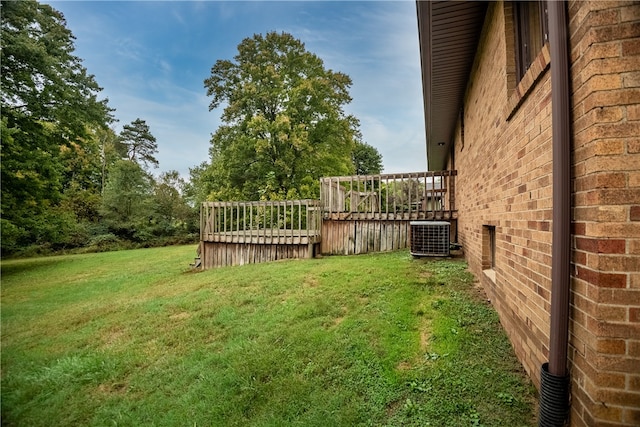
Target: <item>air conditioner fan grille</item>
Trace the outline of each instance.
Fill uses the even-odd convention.
[[[450,242],[450,223],[441,221],[413,221],[410,223],[411,229],[411,254],[415,256],[449,256]]]

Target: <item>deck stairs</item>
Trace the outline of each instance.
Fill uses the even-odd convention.
[[[194,259],[194,262],[190,264],[191,268],[194,269],[201,268],[202,264],[201,255],[201,244],[199,244],[197,248],[197,255]]]

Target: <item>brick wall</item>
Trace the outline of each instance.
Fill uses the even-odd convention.
[[[573,285],[571,343],[572,372],[574,385],[574,413],[587,425],[640,425],[640,318],[636,315],[640,310],[640,222],[634,215],[640,203],[640,4],[605,2],[573,3],[569,7],[573,97],[573,218]]]
[[[630,2],[569,2],[573,137],[573,266],[569,355],[572,378],[572,425],[640,425],[640,229],[640,4]],[[458,232],[472,270],[479,277],[496,309],[519,357],[535,384],[539,385],[539,366],[548,359],[549,312],[551,283],[552,181],[550,56],[546,46],[518,85],[515,76],[512,6],[509,2],[490,5],[464,103],[464,140],[459,126],[455,146],[457,180],[456,197],[459,211]],[[487,226],[495,227],[495,268],[487,269]]]

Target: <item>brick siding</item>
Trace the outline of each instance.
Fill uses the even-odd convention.
[[[636,2],[591,2],[573,1],[568,3],[572,116],[572,280],[569,363],[572,379],[571,426],[640,426],[640,4]],[[459,211],[458,234],[472,271],[479,277],[498,313],[518,356],[534,382],[539,387],[540,365],[548,359],[549,313],[551,289],[552,171],[550,56],[547,45],[518,84],[515,77],[513,11],[510,2],[490,4],[464,102],[464,145],[459,127],[455,141],[456,199]],[[486,225],[495,227],[495,268],[488,269]]]

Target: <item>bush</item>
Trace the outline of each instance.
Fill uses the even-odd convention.
[[[1,235],[1,240],[0,238],[1,246],[2,256],[10,255],[16,252],[20,249],[19,241],[23,239],[26,234],[26,232],[11,222],[3,218],[4,219],[0,219]]]
[[[89,248],[99,252],[113,250],[117,250],[122,248],[122,242],[117,236],[112,233],[107,233],[105,234],[97,235],[90,239]]]

